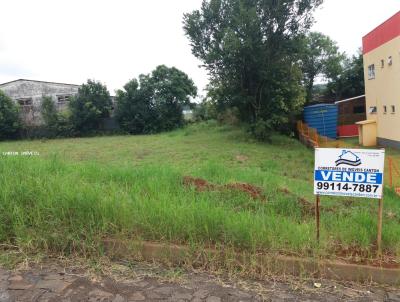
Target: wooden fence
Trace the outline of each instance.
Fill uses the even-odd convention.
[[[306,124],[301,121],[297,121],[297,129],[299,137],[299,140],[304,144],[310,147],[316,148],[321,147],[329,147],[336,148],[347,147],[345,143],[344,142],[339,140],[335,140],[319,134],[316,129],[310,127]]]

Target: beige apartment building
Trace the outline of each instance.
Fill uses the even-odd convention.
[[[391,146],[400,148],[400,11],[363,37],[363,49],[365,85],[367,120],[358,123],[360,130],[360,142],[365,146],[372,146],[376,145]]]

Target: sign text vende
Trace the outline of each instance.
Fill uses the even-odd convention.
[[[364,183],[373,184],[382,184],[383,174],[381,173],[357,172],[332,171],[322,170],[316,170],[315,175],[315,180],[320,181],[346,182]]]

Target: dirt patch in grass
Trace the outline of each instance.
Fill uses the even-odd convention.
[[[308,200],[302,197],[299,197],[288,189],[286,188],[279,188],[278,190],[279,192],[284,194],[285,195],[289,195],[294,197],[299,205],[303,216],[314,216],[315,214],[315,203]],[[336,207],[331,207],[321,206],[320,204],[321,211],[334,213],[338,211]]]
[[[288,189],[289,188],[279,188],[278,190],[279,192],[284,194],[285,195],[294,196],[292,197],[296,198],[297,202],[299,204],[303,216],[308,216],[315,215],[315,204],[309,201],[302,197],[299,197]]]
[[[235,190],[240,191],[246,193],[252,197],[254,199],[259,199],[264,200],[266,199],[261,188],[258,187],[247,183],[232,183],[224,186],[226,188],[227,188],[231,190]]]
[[[303,198],[298,198],[297,201],[301,208],[302,214],[304,216],[315,216],[315,203],[313,203]],[[329,207],[323,206],[325,207],[320,206],[321,211],[326,212],[335,213],[339,210],[335,207]]]
[[[183,179],[183,184],[186,186],[193,186],[195,187],[197,191],[201,192],[211,190],[215,190],[217,186],[208,182],[209,181],[200,178],[196,178],[189,176],[184,176]]]
[[[315,215],[315,205],[312,203],[303,198],[298,198],[297,201],[301,208],[301,209],[303,216],[310,215]]]
[[[261,200],[266,201],[266,198],[261,188],[251,184],[245,183],[231,183],[223,185],[214,184],[207,181],[201,178],[197,178],[190,176],[183,176],[183,184],[186,186],[194,186],[198,192],[211,191],[221,191],[226,190],[237,191],[245,193],[254,199],[258,199]]]

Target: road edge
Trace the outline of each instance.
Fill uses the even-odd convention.
[[[293,257],[273,254],[259,255],[254,255],[223,250],[198,248],[195,247],[140,241],[103,240],[103,245],[105,254],[113,258],[124,259],[133,259],[177,265],[189,264],[194,267],[207,266],[230,268],[249,268],[257,270],[261,275],[274,274],[296,276],[305,276],[309,278],[325,278],[334,280],[359,282],[363,283],[370,282],[389,285],[400,285],[400,269],[395,269],[345,263],[344,262],[306,258]]]

